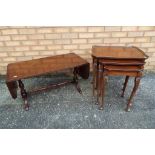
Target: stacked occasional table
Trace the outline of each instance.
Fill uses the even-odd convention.
[[[96,92],[97,94],[97,102],[99,105],[99,109],[102,110],[104,106],[104,102],[105,86],[107,82],[107,77],[110,76],[125,76],[125,81],[123,87],[121,96],[124,97],[125,90],[129,79],[129,77],[134,77],[134,86],[128,101],[127,104],[126,111],[130,111],[130,107],[132,106],[132,102],[131,102],[138,88],[143,71],[144,67],[145,61],[148,57],[143,51],[136,47],[131,47],[111,46],[93,46],[92,48],[93,68],[93,94],[94,96]]]

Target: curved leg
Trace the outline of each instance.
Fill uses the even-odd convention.
[[[130,98],[129,98],[127,106],[125,110],[128,112],[130,111],[130,108],[132,105],[131,101],[135,95],[137,90],[140,83],[140,79],[142,78],[138,77],[135,77],[134,87],[131,94]]]
[[[74,76],[73,79],[73,83],[75,83],[76,88],[81,95],[82,93],[82,91],[79,85],[78,80],[77,69],[75,68],[73,72]]]
[[[126,89],[129,78],[129,76],[126,76],[125,80],[122,91],[121,97],[124,97],[125,89]]]
[[[27,99],[27,93],[24,87],[24,85],[20,79],[19,81],[18,81],[21,94],[22,97],[24,101],[24,108],[26,111],[29,110],[29,105]]]
[[[82,91],[79,85],[79,83],[76,83],[76,87],[79,93],[82,94]]]

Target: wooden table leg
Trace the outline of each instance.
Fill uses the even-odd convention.
[[[22,97],[24,102],[24,108],[26,111],[29,110],[29,105],[27,99],[27,93],[24,87],[24,85],[22,81],[20,80],[18,81],[21,94]]]
[[[105,72],[103,72],[101,78],[102,79],[100,84],[101,92],[101,100],[99,106],[99,110],[103,110],[104,106],[104,102],[105,90],[106,85],[107,81],[107,74],[106,76]]]
[[[99,86],[100,84],[101,101],[99,103],[99,110],[103,110],[104,104],[104,98],[105,92],[105,88],[107,81],[107,73],[104,69],[104,66],[102,66],[101,72],[102,70],[101,75],[102,73],[101,78],[101,80]]]
[[[95,72],[96,70],[95,75],[96,79],[95,84],[95,89],[97,90],[98,85],[98,81],[99,71],[99,63],[97,59],[96,65],[96,69]]]
[[[74,75],[73,80],[74,85],[75,84],[77,90],[81,95],[82,93],[82,91],[79,85],[78,78],[77,69],[75,68],[73,72]]]
[[[126,111],[129,112],[130,110],[130,108],[132,105],[131,101],[135,95],[137,90],[140,83],[140,79],[142,78],[138,77],[135,77],[134,86],[133,90],[132,91],[131,95],[128,101],[127,108],[126,106]]]
[[[97,80],[97,85],[98,83],[97,90],[97,100],[96,104],[98,105],[99,104],[99,100],[101,95],[101,88],[102,90],[101,86],[102,82],[102,78],[103,74],[101,68],[100,69],[101,65],[98,70],[98,76],[96,80]]]
[[[95,91],[96,83],[96,64],[94,58],[93,59],[93,82],[92,80],[93,84],[93,97],[95,95]]]
[[[126,89],[129,78],[129,76],[126,76],[125,81],[123,85],[123,87],[121,97],[124,97],[125,89]]]

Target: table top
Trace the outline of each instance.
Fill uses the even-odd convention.
[[[106,65],[120,65],[118,66],[123,65],[143,65],[146,63],[139,60],[135,60],[125,59],[109,59],[101,60],[103,59],[99,60],[99,64]]]
[[[93,46],[92,49],[92,56],[97,58],[114,59],[142,59],[144,60],[148,58],[148,57],[143,51],[136,47],[131,47],[115,46]]]
[[[143,66],[121,66],[109,65],[105,65],[104,68],[108,70],[109,70],[113,71],[111,70],[116,71],[142,71],[143,70]]]
[[[22,79],[31,77],[45,74],[53,72],[59,71],[76,67],[81,66],[85,64],[88,64],[88,62],[77,55],[73,53],[68,53],[70,54],[66,54],[54,56],[37,59],[33,59],[33,60],[19,62],[8,64],[7,69],[7,82],[14,81]]]

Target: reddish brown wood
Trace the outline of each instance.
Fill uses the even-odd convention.
[[[135,77],[134,87],[131,94],[130,98],[129,98],[127,106],[126,111],[129,112],[132,105],[132,102],[131,102],[136,93],[137,90],[140,83],[140,77]]]
[[[100,103],[99,102],[99,97],[101,96],[101,92],[102,88],[101,85],[103,81],[103,73],[101,67],[101,65],[98,72],[98,77],[96,77],[96,80],[99,82],[97,83],[98,85],[96,89],[97,89],[97,103],[96,104]]]
[[[107,81],[107,75],[104,71],[101,82],[103,83],[100,83],[101,91],[101,101],[99,105],[99,110],[103,110],[104,106],[104,102],[105,90],[106,85]],[[99,99],[99,96],[98,97]]]
[[[144,67],[142,66],[138,66],[134,65],[130,66],[132,65],[127,66],[129,65],[122,66],[118,65],[104,65],[104,69],[112,71],[132,71],[130,72],[134,71],[138,71],[136,70],[141,71],[142,71]]]
[[[99,68],[99,63],[95,57],[93,60],[92,67],[93,65],[93,84],[92,82],[93,86],[93,97],[95,94],[95,88],[97,91],[98,79],[97,81],[98,77],[99,73],[98,74]]]
[[[73,82],[74,81],[65,81],[63,82],[54,84],[50,84],[50,85],[39,88],[37,88],[33,89],[28,92],[30,94],[36,93],[41,91],[45,91],[51,89],[58,88],[66,85]]]
[[[17,97],[17,90],[18,86],[16,81],[11,81],[13,82],[6,82],[6,84],[11,95],[13,99],[16,99]]]
[[[74,68],[73,75],[74,73],[73,82],[75,84],[76,88],[81,95],[82,93],[82,91],[79,85],[78,80],[78,70],[79,72],[78,68]]]
[[[84,79],[88,79],[89,76],[90,66],[87,62],[86,64],[82,64],[84,65],[77,67],[79,68],[76,67],[77,70],[77,74],[83,78]]]
[[[63,83],[54,84],[44,87],[35,89],[30,91],[30,93],[33,93],[53,88],[57,88],[61,86],[63,86],[70,83],[74,83],[79,93],[82,93],[78,81],[78,75],[82,77],[84,79],[88,79],[89,75],[89,64],[88,62],[77,55],[73,53],[69,53],[71,54],[67,54],[49,57],[19,62],[13,63],[8,65],[7,70],[7,76],[6,83],[11,94],[13,98],[17,98],[17,80],[19,83],[19,87],[21,91],[21,95],[24,101],[24,106],[27,111],[29,109],[29,105],[27,102],[27,93],[21,80],[24,79],[30,78],[36,76],[44,75],[50,73],[56,72],[68,69],[72,69],[74,70],[73,74],[74,74],[73,80],[69,81],[61,82]]]
[[[71,69],[75,67],[79,67],[81,72],[80,74],[84,77],[86,76],[87,77],[89,76],[88,71],[85,74],[83,70],[88,70],[89,66],[89,64],[88,62],[77,55],[73,53],[69,53],[71,54],[66,54],[62,55],[47,57],[46,58],[34,59],[32,60],[19,62],[8,64],[7,69],[7,82],[14,81],[22,79],[46,74],[67,69]],[[81,67],[84,66],[86,67]]]
[[[125,89],[126,89],[129,78],[129,76],[126,76],[125,81],[123,85],[123,87],[121,97],[124,97]]]
[[[132,98],[134,97],[135,93],[138,88],[138,87],[140,80],[139,80],[142,75],[141,72],[141,66],[130,66],[129,70],[127,67],[128,66],[121,66],[117,65],[119,66],[105,65],[107,66],[102,65],[103,67],[102,74],[104,75],[100,77],[103,79],[98,80],[100,84],[99,85],[98,90],[100,90],[101,94],[101,95],[98,92],[98,94],[97,98],[98,98],[97,100],[99,101],[99,97],[101,96],[101,103],[100,101],[99,104],[99,109],[101,110],[103,109],[104,103],[105,86],[106,76],[112,75],[110,76],[121,75],[127,75],[127,79],[126,77],[123,93],[124,95],[124,93],[128,79],[129,75],[130,76],[136,77],[134,89],[133,90],[128,103],[127,106],[126,111],[130,111],[129,110],[132,104],[131,103]],[[131,69],[132,67],[132,71]],[[122,68],[122,72],[121,70]],[[123,68],[124,67],[126,68]]]
[[[95,77],[96,73],[96,67],[95,60],[94,58],[92,63],[93,73],[93,77],[92,81],[93,87],[93,97],[95,94],[95,89],[96,79],[96,75]]]
[[[27,93],[24,87],[24,85],[21,80],[18,80],[20,90],[22,98],[23,98],[24,104],[24,108],[26,111],[29,110],[29,105],[27,99]]]
[[[118,65],[123,66],[128,65],[126,66],[132,65],[130,66],[134,65],[138,65],[141,66],[145,64],[146,63],[140,60],[132,60],[128,59],[130,60],[126,59],[125,60],[121,59],[117,60],[118,59],[101,59],[100,62],[102,62],[102,66],[103,64],[106,65]]]
[[[79,93],[82,94],[82,91],[79,85],[78,78],[78,74],[77,74],[79,70],[78,68],[75,68],[73,72],[73,76],[74,74],[73,79],[74,80],[70,80],[59,83],[54,84],[50,84],[50,85],[39,88],[37,88],[33,89],[28,92],[29,94],[36,93],[41,91],[45,91],[51,89],[58,88],[66,85],[71,83],[75,84],[76,87]]]
[[[93,46],[92,49],[93,53],[92,51],[92,56],[96,58],[109,59],[123,59],[140,60],[144,60],[148,58],[148,57],[143,51],[136,47],[131,46],[133,47],[131,47],[111,46]]]
[[[95,89],[97,86],[97,100],[98,102],[101,95],[101,101],[99,105],[99,109],[103,109],[104,101],[104,95],[105,89],[104,91],[106,81],[106,77],[110,75],[114,76],[123,75],[121,76],[126,76],[126,79],[123,88],[122,96],[124,96],[124,94],[127,84],[128,80],[130,76],[138,78],[142,76],[142,72],[144,68],[145,61],[148,57],[143,51],[136,47],[130,47],[112,46],[93,46],[92,48],[93,68],[94,69],[93,74],[93,94],[95,94]],[[136,83],[129,101],[131,101],[131,100],[135,94],[135,90],[138,88]],[[129,102],[128,105],[127,109],[129,109],[131,102]],[[99,69],[102,68],[102,71]]]

